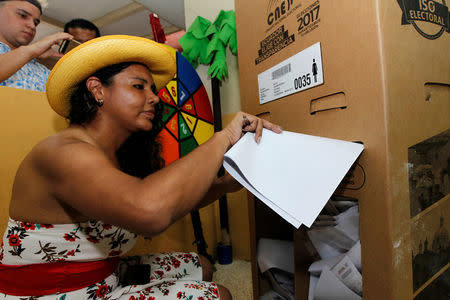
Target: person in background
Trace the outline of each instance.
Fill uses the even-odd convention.
[[[36,42],[32,43],[36,33],[36,29],[39,24],[43,5],[44,7],[47,2],[34,0],[0,0],[0,86],[6,86],[30,90],[45,91],[46,82],[50,72],[47,68],[36,61],[36,58],[60,57],[63,56],[51,47],[57,45],[64,39],[73,39],[70,34],[61,32],[50,35]]]
[[[83,43],[97,37],[101,37],[100,32],[96,25],[89,21],[81,18],[76,18],[78,19],[73,19],[65,24],[64,28],[64,32],[68,33],[72,35],[74,39],[82,43]]]

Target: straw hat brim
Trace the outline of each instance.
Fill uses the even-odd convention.
[[[115,64],[125,62],[138,62],[146,65],[150,71],[157,89],[159,90],[165,86],[174,76],[176,72],[176,63],[175,50],[167,46],[145,38],[123,35],[110,35],[90,40],[73,49],[62,57],[53,68],[48,78],[46,88],[47,97],[50,105],[55,112],[64,117],[68,117],[70,110],[70,98],[77,85],[98,70],[104,67]]]

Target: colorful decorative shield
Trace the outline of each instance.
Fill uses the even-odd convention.
[[[209,99],[206,90],[194,68],[190,64],[180,53],[175,52],[177,64],[177,73],[174,79],[169,82],[166,87],[160,90],[158,95],[162,101],[163,107],[163,121],[165,126],[159,134],[159,136],[162,146],[162,155],[167,165],[187,154],[199,145],[207,141],[214,134],[213,115]]]

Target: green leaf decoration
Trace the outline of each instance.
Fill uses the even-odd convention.
[[[218,31],[217,27],[213,24],[211,24],[207,29],[205,33],[208,38],[209,36],[210,40]]]
[[[207,55],[214,55],[214,53],[220,49],[225,48],[225,46],[220,39],[218,35],[215,35],[211,40],[208,45],[206,51]]]
[[[209,69],[208,68],[208,73],[211,77],[215,77],[219,80],[221,80],[228,77],[228,70],[226,60],[226,52],[224,47],[220,48],[219,47],[215,53],[214,59]]]
[[[219,14],[213,24],[214,24],[220,31],[225,24],[232,26],[236,31],[236,29],[235,12],[233,10],[227,11],[225,11],[221,10]]]
[[[230,37],[229,42],[229,44],[228,44],[231,51],[233,55],[237,55],[237,38],[235,33],[234,35]]]
[[[186,32],[179,40],[180,45],[183,49],[182,55],[194,66],[194,64],[198,65],[198,60],[200,53],[200,48],[201,46],[194,37],[191,32]]]
[[[213,54],[209,54],[207,53],[207,49],[209,42],[210,41],[205,41],[203,40],[200,42],[202,45],[200,53],[200,63],[207,65],[210,64],[213,57]]]
[[[231,51],[235,55],[237,55],[237,51],[236,28],[236,21],[235,14],[234,10],[226,11],[221,10],[215,21],[213,23],[214,26],[218,28],[218,34],[220,39],[226,47],[228,45]]]
[[[189,61],[195,69],[199,63],[211,66],[207,73],[211,76],[221,80],[228,77],[228,69],[226,59],[226,48],[229,47],[231,52],[235,55],[237,54],[236,25],[236,19],[234,10],[227,11],[221,10],[213,23],[202,17],[198,16],[187,30],[186,34],[179,39],[180,44],[183,49],[182,55]]]
[[[206,32],[209,27],[212,23],[210,21],[202,17],[198,16],[191,25],[187,31],[187,32],[191,32],[196,39],[202,39],[207,38]]]
[[[211,61],[213,55],[207,55],[207,49],[209,42],[208,38],[197,39],[191,32],[186,32],[179,40],[180,45],[183,49],[183,56],[196,68],[198,65],[198,61],[200,58],[200,63],[208,65]]]
[[[217,35],[224,45],[226,45],[230,42],[229,41],[233,35],[236,36],[236,32],[230,25],[226,24],[225,24]]]

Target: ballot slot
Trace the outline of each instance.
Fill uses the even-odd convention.
[[[264,112],[263,112],[256,114],[256,116],[267,121],[271,122],[271,116],[270,112],[266,111]]]
[[[450,98],[450,84],[445,83],[431,82],[426,82],[424,85],[424,97],[425,101],[435,102],[440,101],[448,101]]]
[[[351,190],[356,191],[361,189],[365,185],[366,179],[366,174],[364,166],[360,161],[360,156],[352,166],[344,177],[339,185],[336,189],[335,193],[343,193],[347,190]],[[365,144],[362,142],[356,142],[358,143]]]
[[[326,111],[334,109],[346,109],[348,106],[345,94],[344,92],[339,92],[313,99],[310,102],[310,114],[313,115],[319,112]]]

